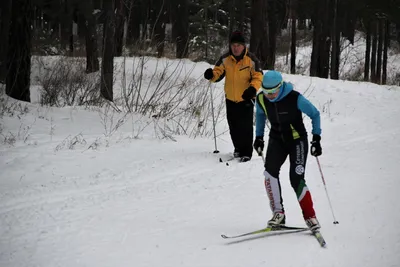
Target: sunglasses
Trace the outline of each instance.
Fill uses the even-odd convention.
[[[276,86],[272,88],[267,89],[262,86],[262,89],[263,93],[268,94],[274,94],[279,90],[283,83],[283,81],[281,82]]]

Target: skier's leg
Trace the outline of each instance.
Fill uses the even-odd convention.
[[[240,114],[238,114],[239,134],[240,136],[239,141],[239,145],[240,155],[243,161],[247,161],[251,159],[253,151],[253,122],[254,104],[249,101],[243,101],[238,104],[240,108]]]
[[[234,148],[234,152],[240,152],[240,128],[238,124],[238,118],[239,120],[238,113],[239,115],[238,108],[238,104],[234,102],[227,99],[226,100],[226,111],[228,124],[231,138]]]
[[[290,179],[291,185],[296,193],[300,206],[302,210],[303,216],[308,225],[308,220],[315,218],[315,212],[313,207],[313,203],[312,199],[311,194],[307,186],[304,178],[308,149],[308,145],[307,138],[301,138],[293,141],[293,144],[289,155],[290,161]]]
[[[279,213],[284,213],[283,201],[281,193],[281,187],[279,179],[279,173],[281,167],[285,161],[288,154],[281,140],[269,138],[268,145],[266,152],[264,177],[265,175],[265,186],[268,197],[270,201],[270,205],[271,209],[274,214]]]

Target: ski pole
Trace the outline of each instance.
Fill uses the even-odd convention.
[[[328,193],[327,188],[323,174],[318,157],[316,157],[317,162],[321,176],[324,186],[328,200],[332,214],[333,218],[334,219],[333,224],[339,224],[339,223],[336,219],[334,214],[333,209]]]
[[[216,134],[215,123],[214,111],[213,98],[211,87],[211,82],[209,82],[209,86],[208,89],[210,90],[211,102],[212,113],[213,125],[214,139],[215,147],[215,151],[214,149],[213,153],[219,153],[218,149],[217,148]]]

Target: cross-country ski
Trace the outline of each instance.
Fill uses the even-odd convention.
[[[294,227],[281,226],[279,227],[268,227],[253,231],[241,234],[235,235],[228,235],[222,234],[221,237],[225,239],[229,239],[243,237],[253,235],[261,234],[271,232],[279,232],[277,231],[286,232],[290,231],[293,232],[300,232],[309,230],[308,228]]]

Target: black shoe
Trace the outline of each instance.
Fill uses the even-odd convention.
[[[251,160],[251,157],[246,156],[242,156],[240,159],[240,162],[247,162]]]

